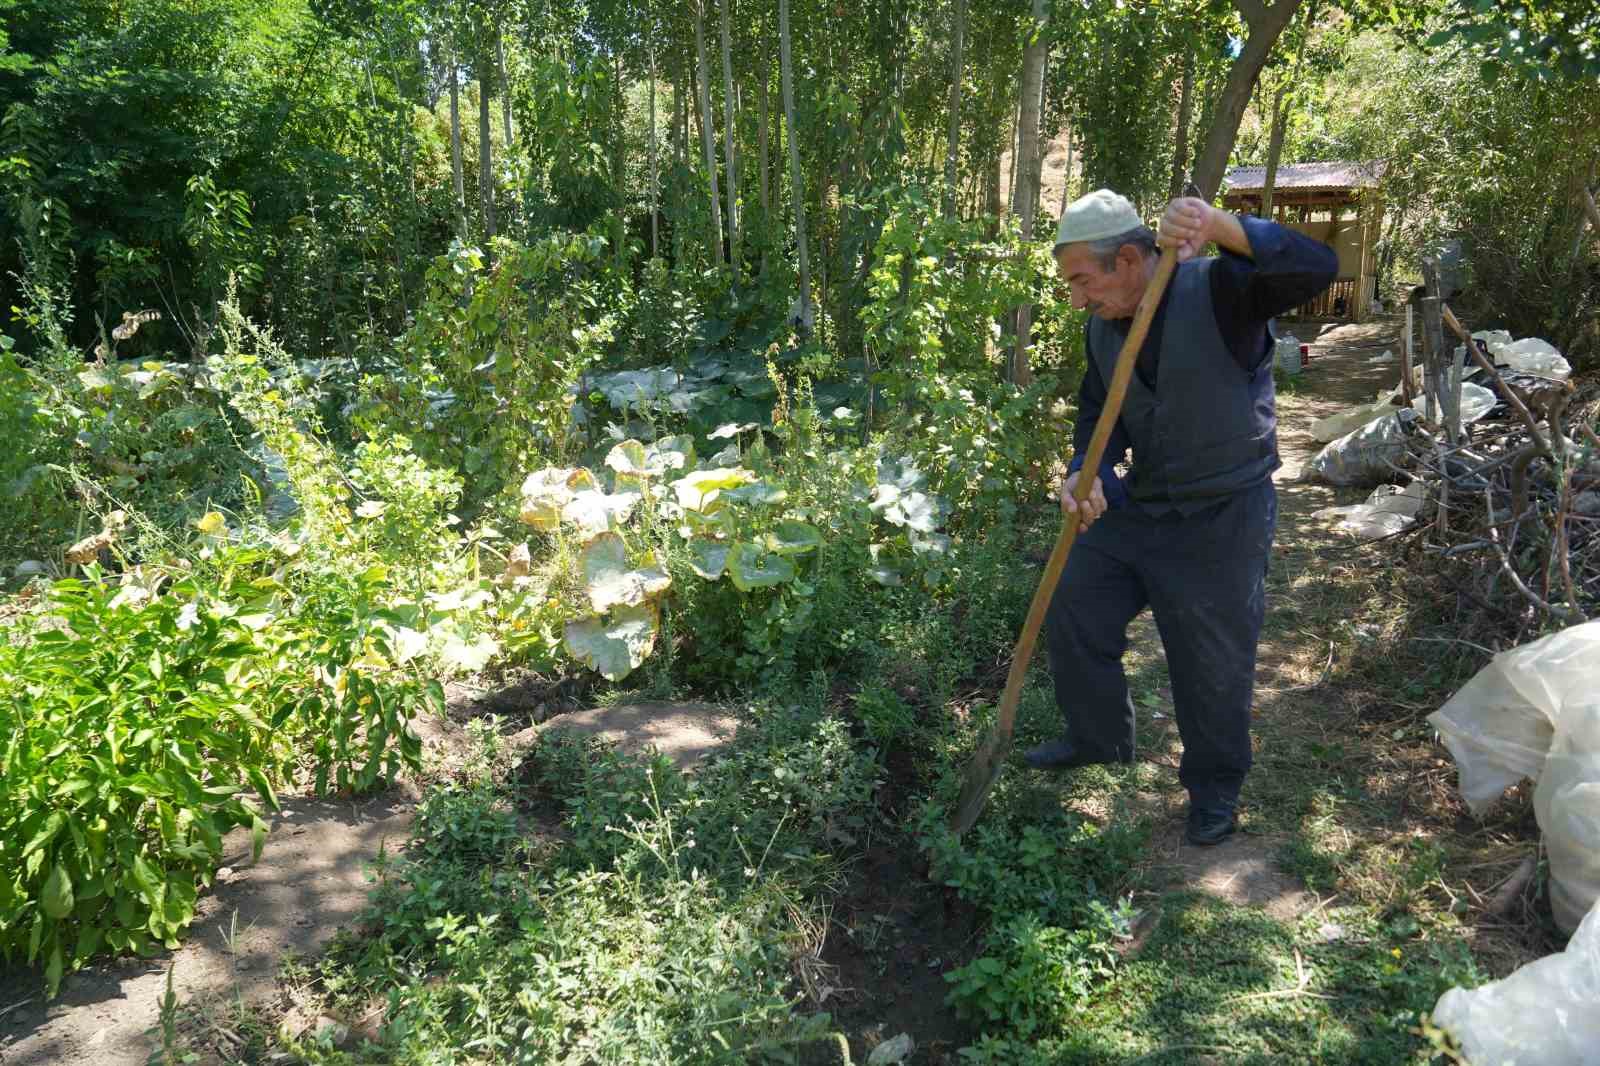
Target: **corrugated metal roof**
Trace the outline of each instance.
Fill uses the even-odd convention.
[[[1384,169],[1382,161],[1361,162],[1353,161],[1324,161],[1293,164],[1280,164],[1275,175],[1275,189],[1351,189],[1375,186]],[[1262,166],[1242,166],[1230,169],[1224,177],[1225,191],[1232,193],[1263,190],[1266,168]]]

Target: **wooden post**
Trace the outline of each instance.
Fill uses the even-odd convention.
[[[1408,302],[1405,309],[1405,334],[1403,340],[1401,386],[1403,402],[1409,406],[1414,398],[1414,306]]]
[[[1425,377],[1427,417],[1434,425],[1443,425],[1445,441],[1435,438],[1435,447],[1439,455],[1441,473],[1436,524],[1438,535],[1442,540],[1449,534],[1449,477],[1444,475],[1444,449],[1447,440],[1450,446],[1456,445],[1459,426],[1459,408],[1457,404],[1454,418],[1451,411],[1446,359],[1453,362],[1453,355],[1444,345],[1438,266],[1436,259],[1423,259],[1422,270],[1428,295],[1422,300],[1422,311],[1427,369]]]
[[[1436,425],[1446,426],[1449,418],[1448,404],[1447,367],[1446,361],[1449,357],[1444,348],[1438,265],[1435,259],[1423,259],[1422,269],[1428,295],[1422,301],[1423,330],[1425,343],[1424,352],[1426,371],[1425,389],[1427,418]]]

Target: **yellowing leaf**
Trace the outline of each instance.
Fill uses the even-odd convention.
[[[659,629],[659,614],[653,601],[638,605],[618,607],[607,616],[594,615],[568,622],[564,629],[564,647],[575,659],[612,681],[620,680],[638,666],[650,654]]]
[[[598,534],[627,521],[636,505],[642,498],[640,493],[631,491],[608,494],[597,489],[578,491],[562,509],[562,518],[576,526],[580,532],[586,535]]]
[[[642,478],[649,474],[646,451],[644,445],[632,439],[619,442],[610,450],[605,459],[605,465],[619,474],[634,478]]]
[[[584,468],[547,468],[530,474],[521,487],[521,499],[520,520],[541,530],[553,530],[560,525],[562,508],[572,499],[576,486],[591,489],[598,487],[590,473]]]
[[[647,556],[643,567],[636,570],[629,569],[624,542],[618,534],[607,532],[596,537],[585,547],[580,557],[586,580],[586,586],[594,611],[600,612],[617,605],[634,606],[656,597],[670,586],[670,578],[658,565],[653,553]]]
[[[679,505],[687,510],[702,511],[715,501],[720,491],[755,481],[755,476],[751,471],[738,467],[693,471],[684,477],[672,483]]]

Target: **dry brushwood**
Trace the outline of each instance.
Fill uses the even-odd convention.
[[[1485,420],[1462,428],[1454,441],[1439,422],[1422,421],[1408,443],[1408,460],[1399,470],[1426,485],[1435,520],[1423,526],[1412,547],[1445,571],[1460,592],[1459,602],[1472,602],[1486,643],[1517,643],[1549,622],[1572,624],[1600,615],[1600,438],[1593,429],[1593,412],[1600,398],[1575,394],[1569,383],[1501,372],[1446,307],[1441,307],[1443,324],[1466,343],[1469,356],[1484,372],[1480,380],[1497,394],[1500,404]]]

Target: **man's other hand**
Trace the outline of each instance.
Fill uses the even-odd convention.
[[[1095,477],[1088,499],[1084,501],[1081,510],[1074,494],[1081,471],[1074,471],[1064,480],[1061,490],[1061,507],[1064,515],[1077,515],[1080,521],[1079,530],[1083,532],[1106,511],[1108,505],[1100,477]]]
[[[1162,247],[1177,247],[1179,261],[1183,262],[1198,256],[1212,238],[1212,216],[1220,212],[1203,200],[1189,196],[1171,200],[1159,225],[1158,242]]]

